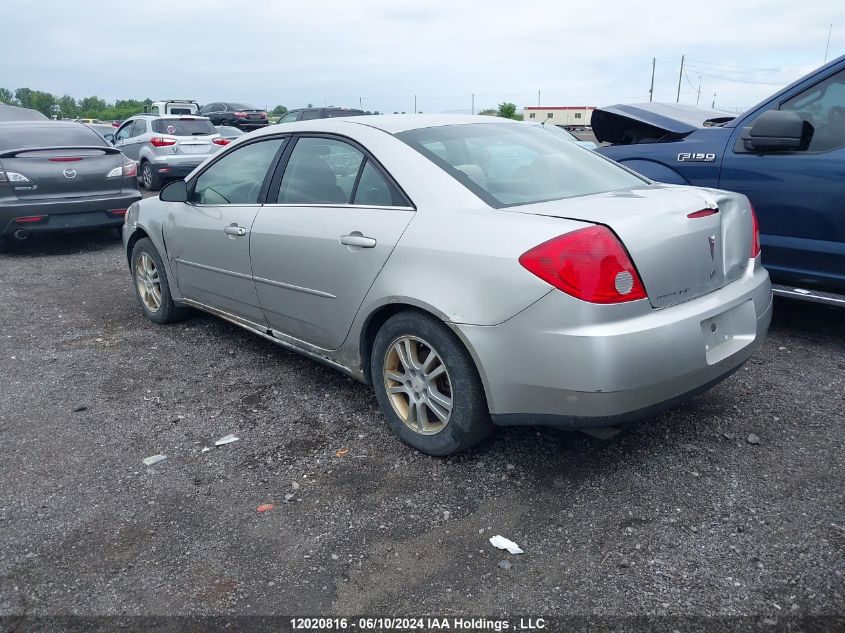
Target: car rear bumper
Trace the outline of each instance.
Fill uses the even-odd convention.
[[[266,120],[239,120],[234,123],[234,126],[244,130],[248,129],[252,130],[265,127],[270,123]]]
[[[736,371],[763,343],[772,315],[772,291],[767,271],[760,266],[758,259],[742,278],[717,291],[673,307],[653,310],[645,300],[608,307],[585,303],[554,290],[521,313],[499,325],[490,327],[462,325],[453,326],[469,347],[479,366],[493,419],[497,424],[539,424],[570,428],[585,428],[612,425],[651,416],[707,389]]]
[[[0,235],[10,236],[20,229],[32,233],[81,230],[119,226],[123,224],[124,219],[122,214],[109,214],[110,210],[126,210],[132,203],[141,199],[141,194],[137,190],[109,196],[70,199],[23,201],[11,203],[6,202],[0,203]],[[42,216],[42,221],[19,223],[18,218],[32,218]]]

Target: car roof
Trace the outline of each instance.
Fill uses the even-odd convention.
[[[253,134],[260,135],[278,134],[281,130],[293,132],[299,131],[316,132],[339,132],[343,130],[350,130],[349,125],[364,125],[378,129],[391,134],[396,134],[410,130],[451,125],[476,124],[519,124],[518,121],[491,116],[469,115],[451,115],[406,114],[402,115],[369,115],[346,117],[338,117],[285,123],[283,128],[278,128],[272,124]]]
[[[162,115],[157,113],[139,113],[128,118],[133,119],[141,117],[146,117],[158,119],[206,119],[209,118],[201,115],[187,114],[166,114]]]

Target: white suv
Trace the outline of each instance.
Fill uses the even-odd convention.
[[[152,191],[158,190],[168,181],[184,178],[196,167],[230,142],[221,136],[208,118],[188,115],[172,116],[161,116],[154,114],[139,114],[125,121],[115,133],[113,143],[129,158],[137,162],[140,181],[145,188]]]

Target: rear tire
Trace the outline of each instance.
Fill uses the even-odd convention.
[[[390,426],[403,442],[424,453],[436,456],[446,456],[466,449],[480,442],[489,435],[493,427],[481,381],[471,356],[454,333],[443,322],[423,313],[409,310],[397,314],[387,320],[376,335],[371,356],[370,370],[377,401]]]
[[[161,189],[161,180],[156,171],[150,163],[146,160],[141,162],[141,167],[140,176],[141,182],[144,188],[150,191],[157,191]]]
[[[161,258],[152,242],[149,238],[141,238],[133,247],[130,261],[134,288],[136,296],[146,317],[153,322],[160,324],[172,323],[184,319],[188,313],[187,309],[179,307],[173,302],[169,286],[169,282],[165,268]]]

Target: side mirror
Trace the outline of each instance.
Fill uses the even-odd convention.
[[[809,143],[809,138],[812,134],[812,126],[804,121],[796,112],[791,111],[769,110],[760,115],[743,137],[745,148],[750,151],[764,152],[792,151],[805,149]]]
[[[176,180],[166,185],[161,191],[159,196],[160,200],[167,202],[177,202],[186,203],[188,199],[187,183],[183,180]]]

